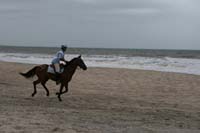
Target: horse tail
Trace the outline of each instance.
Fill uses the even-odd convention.
[[[36,72],[37,66],[33,68],[26,73],[20,73],[22,72],[18,73],[26,78],[29,78],[34,76],[36,74],[35,70]]]

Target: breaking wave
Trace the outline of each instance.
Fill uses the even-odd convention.
[[[170,72],[174,72],[191,74],[200,75],[200,59],[184,58],[161,57],[142,57],[138,56],[130,57],[123,56],[109,55],[82,55],[83,59],[87,65],[87,66],[92,67],[99,67],[120,68],[136,69],[149,70],[161,71]],[[13,62],[25,63],[34,64],[50,64],[53,57],[53,55],[49,54],[34,54],[14,53],[0,53],[0,61]],[[65,59],[69,60],[77,56],[79,56],[75,54],[67,54]]]

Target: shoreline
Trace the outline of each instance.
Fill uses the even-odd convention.
[[[189,73],[177,72],[164,71],[154,70],[149,70],[141,69],[129,68],[125,68],[111,67],[102,67],[90,66],[87,68],[91,68],[96,69],[94,68],[103,69],[118,69],[125,70],[140,71],[148,71],[155,72],[168,73],[181,74],[185,75],[200,76],[199,74],[193,74]],[[26,65],[30,65],[35,66],[40,65],[42,64],[27,63],[18,62],[14,62],[4,61],[0,60],[0,63],[6,63],[10,64],[8,63],[17,64]],[[47,65],[49,65],[48,63]]]
[[[110,51],[111,53],[105,51],[97,50],[91,51],[91,53],[86,50],[77,49],[74,50],[76,51],[71,51],[67,52],[65,56],[66,60],[71,60],[73,58],[78,56],[80,54],[76,54],[79,50],[83,52],[83,59],[85,62],[89,67],[114,68],[134,69],[147,70],[152,70],[156,71],[167,72],[184,73],[189,74],[200,75],[200,69],[199,71],[200,63],[200,59],[188,58],[171,58],[170,53],[166,52],[170,55],[161,58],[160,54],[156,53],[147,54],[147,56],[141,56],[137,55],[137,51],[133,52],[133,56],[131,51],[121,51],[125,53],[124,54],[116,53],[120,51]],[[22,53],[16,49],[9,49],[7,50],[11,50],[15,53],[1,53],[0,56],[0,60],[4,61],[15,62],[19,62],[33,64],[43,64],[41,63],[49,64],[54,56],[55,52],[56,52],[55,49],[48,50],[44,51],[45,50],[35,49],[37,53],[38,54],[34,54],[33,50],[30,49],[28,50],[25,49],[22,51],[29,52],[28,54]],[[190,57],[194,57],[191,55],[198,55],[198,53],[190,53]],[[156,54],[155,57],[152,57],[151,54]],[[178,54],[179,56],[179,53],[175,53]],[[41,54],[38,53],[43,53]]]
[[[86,133],[103,132],[108,133],[113,132],[117,133],[124,132],[154,132],[163,133],[167,132],[186,133],[195,133],[200,132],[199,118],[200,102],[199,96],[200,94],[200,76],[184,74],[141,70],[102,68],[89,68],[86,72],[78,69],[69,84],[69,92],[62,96],[63,101],[59,102],[55,94],[60,88],[52,81],[47,81],[47,87],[50,92],[50,96],[46,97],[45,91],[41,85],[37,85],[37,93],[34,98],[30,96],[33,91],[33,87],[32,82],[37,79],[35,78],[26,79],[18,74],[20,72],[26,72],[34,66],[33,64],[12,63],[4,62],[0,62],[1,71],[0,72],[0,86],[0,118],[0,131],[5,132],[46,132],[51,133],[56,132],[60,133],[67,132],[77,133],[82,132]]]

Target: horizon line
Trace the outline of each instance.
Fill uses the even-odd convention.
[[[123,47],[125,48],[119,47],[115,47],[117,48],[111,47],[81,47],[77,46],[69,47],[68,45],[68,48],[73,48],[71,49],[75,48],[88,49],[118,49],[133,50],[169,50],[174,51],[178,50],[185,51],[200,51],[200,49],[173,49],[165,48],[167,49],[163,48],[164,49],[158,48],[133,48]],[[0,47],[22,47],[26,48],[24,47],[29,48],[60,48],[60,46],[33,46],[17,45],[1,45],[0,43]]]

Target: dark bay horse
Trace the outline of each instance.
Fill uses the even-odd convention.
[[[60,79],[60,89],[58,93],[55,94],[58,96],[59,101],[62,101],[61,96],[63,94],[67,92],[68,92],[68,83],[71,81],[72,77],[76,70],[78,66],[82,69],[85,70],[87,70],[87,67],[81,58],[81,56],[77,56],[79,57],[74,58],[70,61],[66,63],[67,64],[63,66],[64,68],[64,70],[62,74],[61,72]],[[41,83],[43,87],[44,87],[46,91],[46,95],[49,96],[49,91],[45,84],[50,79],[54,81],[55,81],[55,75],[47,72],[48,66],[47,64],[43,64],[43,65],[36,66],[30,70],[26,73],[19,73],[26,78],[29,78],[35,76],[33,75],[37,75],[38,79],[37,80],[33,82],[34,90],[33,94],[32,92],[32,97],[37,93],[36,86],[37,84]],[[65,89],[63,92],[63,88],[65,87]]]

